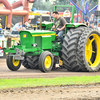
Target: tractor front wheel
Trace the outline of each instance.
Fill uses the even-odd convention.
[[[6,61],[8,68],[13,71],[17,71],[20,67],[21,66],[21,62],[22,61],[18,60],[13,59],[13,56],[7,56]]]
[[[42,52],[41,56],[40,54],[38,65],[39,63],[39,69],[43,72],[47,72],[51,71],[53,67],[53,61],[54,63],[53,59],[53,55],[49,52],[47,51],[43,51],[45,52]]]

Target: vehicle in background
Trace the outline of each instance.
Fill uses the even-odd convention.
[[[74,21],[76,24],[77,20],[77,16],[78,18],[78,23],[82,23],[83,21],[82,15],[78,14],[78,17],[77,14],[74,14]],[[72,14],[73,13],[70,13],[70,17],[69,18],[69,13],[68,15],[67,13],[68,17],[65,17],[66,21],[69,21],[66,19],[70,18],[71,20]],[[62,15],[64,18],[63,14],[64,16],[64,12],[59,12],[59,14],[62,18]]]
[[[37,19],[41,17],[39,16],[42,16],[42,22],[46,21],[50,22],[49,21],[51,18],[50,14],[46,13],[42,13],[30,11],[29,13],[29,17],[31,20],[31,24],[35,25],[37,20],[39,20]]]
[[[7,42],[5,41],[7,41],[5,37],[3,36],[5,35],[0,35],[0,57],[3,57],[4,55],[4,48],[5,50],[7,43],[6,45]]]

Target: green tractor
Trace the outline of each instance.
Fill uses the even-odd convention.
[[[29,69],[39,69],[43,72],[48,72],[55,68],[55,64],[58,64],[60,59],[63,63],[64,64],[60,64],[60,67],[63,67],[62,66],[68,70],[69,71],[87,71],[91,72],[98,71],[100,67],[100,53],[100,33],[98,30],[89,28],[85,25],[81,23],[74,23],[74,15],[75,7],[71,5],[70,6],[68,5],[67,7],[72,7],[72,18],[71,23],[67,24],[66,25],[66,29],[63,41],[63,44],[61,44],[61,42],[57,37],[56,33],[54,31],[42,30],[32,30],[20,31],[20,42],[18,45],[14,45],[10,48],[8,48],[4,51],[8,53],[7,59],[6,60],[8,68],[13,71],[17,71],[20,68],[21,64],[26,68]],[[47,24],[43,23],[42,27],[46,27],[46,29],[48,29],[47,27],[51,27],[50,22],[48,26],[47,25]],[[60,5],[56,7],[65,7]]]

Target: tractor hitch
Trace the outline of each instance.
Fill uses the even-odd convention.
[[[16,53],[17,54],[13,55],[13,59],[18,60],[24,60],[25,51],[24,53],[23,50],[21,50],[17,48],[15,48],[16,52]]]
[[[17,55],[13,55],[13,59],[18,60],[24,60],[24,56]]]
[[[16,55],[23,55],[21,56],[25,55],[25,52],[22,52],[24,51],[17,48],[15,48],[16,52]]]

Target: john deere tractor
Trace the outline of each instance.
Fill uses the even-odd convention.
[[[71,23],[66,24],[64,37],[63,42],[63,44],[61,44],[61,42],[57,37],[56,33],[54,31],[42,30],[32,30],[20,31],[20,43],[17,44],[19,45],[13,45],[12,48],[8,48],[4,51],[9,53],[6,60],[8,68],[13,71],[17,71],[20,67],[22,63],[24,67],[30,69],[34,69],[38,68],[39,69],[43,72],[48,72],[52,70],[59,61],[59,59],[63,62],[62,66],[68,70],[69,71],[90,71],[88,72],[98,71],[100,67],[100,32],[96,29],[92,29],[85,26],[84,24],[80,23],[74,23],[74,15],[75,7],[70,5],[70,6],[68,5],[67,7],[72,7],[72,18]],[[46,24],[45,26],[43,22],[43,27],[46,27]],[[63,7],[61,6],[56,6],[59,7]]]

